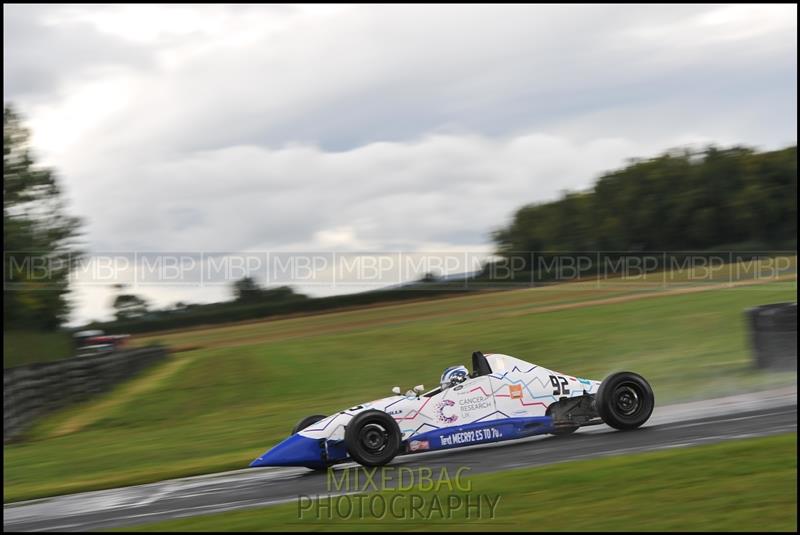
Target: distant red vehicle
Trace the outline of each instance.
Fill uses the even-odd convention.
[[[113,351],[123,346],[129,335],[107,335],[101,330],[87,330],[76,332],[74,336],[76,348],[79,354],[85,354],[101,352]]]

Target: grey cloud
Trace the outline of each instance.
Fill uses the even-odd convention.
[[[51,25],[43,22],[49,10],[58,10],[59,6],[4,5],[4,99],[9,100],[51,97],[61,89],[64,83],[89,75],[102,76],[102,70],[121,66],[144,68],[152,66],[152,50],[99,32],[87,23],[76,22],[59,25]]]
[[[183,152],[246,144],[280,146],[288,142],[318,145],[327,150],[345,150],[379,140],[400,142],[445,127],[496,135],[536,128],[548,129],[565,120],[578,120],[600,109],[657,104],[678,94],[687,95],[691,116],[722,107],[721,100],[746,91],[750,95],[771,90],[774,77],[788,79],[795,74],[796,57],[784,30],[756,39],[707,41],[699,29],[686,36],[687,43],[677,44],[671,39],[646,39],[624,30],[639,25],[675,25],[709,11],[710,7],[656,7],[581,8],[513,6],[505,10],[477,5],[454,13],[451,8],[398,7],[361,9],[356,17],[310,22],[282,33],[261,35],[246,52],[237,48],[212,49],[179,65],[170,76],[159,76],[148,83],[146,94],[138,95],[143,109],[168,110],[149,119],[136,116],[129,139],[149,138]],[[180,98],[180,108],[173,107],[177,94]]]

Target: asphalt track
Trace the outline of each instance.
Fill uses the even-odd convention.
[[[554,463],[580,459],[686,446],[797,431],[797,393],[796,385],[788,388],[657,408],[648,424],[636,431],[620,432],[604,426],[585,428],[568,437],[535,437],[506,443],[475,446],[452,451],[410,455],[397,458],[390,466],[411,468],[428,467],[435,473],[445,466],[452,476],[459,467],[467,467],[470,474]],[[161,520],[297,501],[300,495],[328,495],[327,475],[300,468],[261,468],[250,469],[171,480],[150,484],[21,502],[4,506],[4,531],[75,531],[98,530]],[[354,465],[348,464],[337,468],[343,470]]]

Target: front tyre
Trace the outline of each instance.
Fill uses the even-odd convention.
[[[312,415],[304,418],[293,427],[291,434],[293,435],[306,428],[322,420],[327,417],[324,415]]]
[[[601,384],[595,398],[597,411],[604,422],[608,425],[617,429],[626,430],[638,428],[648,420],[652,413],[654,406],[654,394],[648,382],[640,375],[630,372],[621,372],[610,375]]]
[[[345,444],[351,458],[362,465],[371,467],[384,465],[391,461],[399,452],[401,443],[401,432],[395,420],[387,413],[377,410],[367,410],[356,415],[346,427],[345,436]]]

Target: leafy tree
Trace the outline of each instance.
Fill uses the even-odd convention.
[[[509,256],[530,251],[681,251],[719,248],[742,249],[794,249],[797,242],[797,146],[775,151],[759,153],[747,147],[720,148],[711,146],[701,151],[673,150],[648,160],[630,160],[624,168],[605,173],[588,191],[564,194],[557,201],[523,206],[516,212],[510,225],[495,231],[492,236],[500,253]]]
[[[172,310],[175,311],[185,311],[190,305],[182,301],[176,301],[172,306]]]
[[[243,278],[234,282],[233,287],[234,299],[237,301],[254,301],[259,299],[263,290],[252,277],[243,277]]]
[[[419,279],[420,282],[427,283],[437,282],[438,278],[436,274],[432,272],[426,272],[421,279]]]
[[[142,317],[148,313],[148,302],[143,298],[133,294],[120,294],[114,299],[113,306],[115,310],[115,315],[117,320],[128,320]]]
[[[69,312],[68,293],[68,275],[82,257],[76,243],[80,225],[80,220],[67,214],[59,185],[53,170],[36,164],[29,146],[29,132],[23,125],[20,117],[8,103],[4,108],[4,179],[3,183],[4,221],[4,327],[55,329],[65,320]]]
[[[248,304],[251,303],[263,303],[268,301],[275,303],[296,300],[305,298],[305,296],[297,293],[289,286],[283,286],[272,288],[265,288],[261,286],[251,277],[244,277],[233,283],[233,291],[235,302]]]

